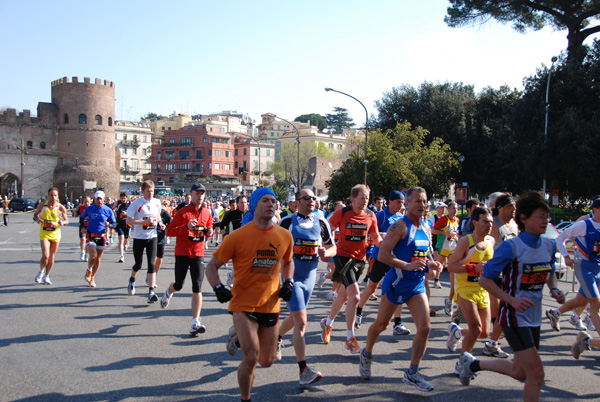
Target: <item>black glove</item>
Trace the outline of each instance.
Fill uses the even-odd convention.
[[[283,284],[278,294],[278,296],[284,300],[285,301],[289,301],[291,298],[293,293],[294,283],[293,279],[287,279]]]
[[[213,289],[219,302],[221,303],[225,303],[231,300],[232,298],[232,292],[221,283],[217,284]]]

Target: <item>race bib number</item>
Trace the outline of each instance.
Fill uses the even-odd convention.
[[[127,218],[127,216],[126,211],[122,210],[120,213],[120,218],[123,219]]]
[[[156,219],[148,217],[148,218],[145,223],[142,224],[143,230],[154,230],[156,227]]]
[[[202,242],[205,240],[204,233],[205,227],[203,226],[197,226],[187,232],[189,233],[188,238],[188,239],[194,242]]]
[[[467,277],[467,281],[470,282],[479,282],[480,277],[482,272],[476,272],[472,273],[469,273]]]
[[[592,248],[592,254],[595,256],[599,256],[600,254],[600,241],[594,241]]]
[[[367,232],[367,228],[368,228],[366,224],[354,223],[347,223],[346,228],[345,237],[346,241],[360,242],[364,242],[366,240]]]
[[[540,263],[536,264],[525,264],[523,267],[523,273],[521,279],[520,289],[530,291],[541,291],[545,283],[547,282],[551,269],[550,263]]]
[[[416,250],[413,250],[411,261],[412,262],[419,260],[426,260],[427,254],[427,250],[418,249],[414,249]]]
[[[339,229],[336,229],[334,232],[334,241],[336,244],[339,240]]]
[[[314,261],[318,260],[317,253],[318,242],[314,240],[304,239],[295,239],[294,246],[293,250],[295,258],[301,261]]]
[[[46,231],[55,231],[57,227],[56,222],[51,220],[44,220],[42,224],[43,230]]]

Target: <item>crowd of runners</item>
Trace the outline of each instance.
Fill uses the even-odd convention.
[[[85,197],[71,215],[79,219],[80,259],[87,263],[84,277],[90,287],[95,287],[104,251],[117,235],[120,263],[124,263],[132,236],[133,266],[125,288],[129,296],[136,293],[137,278],[146,253],[148,304],[160,301],[161,308],[167,308],[174,294],[182,290],[188,271],[192,282],[192,324],[189,334],[194,337],[208,330],[201,322],[202,290],[205,275],[219,302],[226,303],[233,321],[225,349],[233,356],[241,348],[242,359],[237,375],[242,401],[250,400],[256,365],[268,367],[282,358],[284,337],[290,332],[298,365],[299,383],[303,387],[323,379],[323,374],[307,364],[305,336],[308,321],[320,320],[322,344],[329,344],[337,315],[345,308],[346,338],[344,349],[357,356],[357,373],[366,380],[372,377],[372,359],[379,335],[392,324],[392,334],[399,338],[412,333],[402,322],[402,308],[405,304],[417,330],[412,338],[411,359],[401,381],[425,392],[435,389],[418,370],[431,332],[430,317],[437,313],[429,304],[429,286],[441,289],[440,273],[447,268],[450,279],[443,311],[448,317],[447,349],[458,356],[452,369],[462,384],[467,385],[482,371],[492,371],[524,381],[523,398],[528,401],[539,400],[545,374],[539,352],[544,284],[558,306],[544,312],[553,330],[560,331],[560,314],[575,310],[568,321],[579,330],[570,350],[575,359],[600,343],[586,331],[600,329],[600,197],[593,201],[591,213],[561,233],[555,241],[543,236],[549,223],[549,205],[538,192],[528,192],[515,199],[508,193],[493,193],[487,206],[478,200],[466,201],[467,216],[460,221],[456,202],[435,202],[436,213],[431,215],[426,191],[421,186],[389,193],[386,204],[382,196],[371,199],[370,189],[364,185],[354,185],[348,200],[334,202],[329,215],[309,188],[300,190],[282,211],[273,190],[260,187],[248,197],[242,195],[223,203],[205,199],[205,186],[196,182],[182,201],[154,199],[154,182],[144,181],[141,187],[142,196],[133,200],[124,193],[114,202],[101,191],[96,191],[93,200]],[[50,274],[61,237],[61,227],[69,223],[68,211],[59,201],[59,190],[51,188],[32,216],[40,226],[41,261],[35,282],[51,286]],[[557,248],[574,271],[580,286],[577,296],[567,301],[557,285],[555,258]],[[154,292],[169,238],[175,238],[174,277],[161,297]],[[315,286],[322,287],[331,281],[331,308],[327,317],[309,317],[309,303]],[[364,346],[358,341],[355,333],[366,326],[364,307],[370,301],[379,301],[378,311],[367,330]],[[477,359],[471,354],[478,339],[486,340],[482,352],[490,359]],[[217,270],[231,262],[232,266],[223,283]],[[216,248],[207,264],[204,259],[207,243]],[[576,243],[575,255],[570,255],[565,245],[569,239]],[[511,347],[512,356],[500,347],[501,337]],[[319,262],[327,262],[327,271],[317,275]],[[280,321],[281,305],[290,312]]]

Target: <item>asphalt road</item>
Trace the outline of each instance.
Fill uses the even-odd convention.
[[[0,401],[172,401],[207,400],[213,402],[239,400],[236,372],[240,359],[240,352],[232,357],[225,350],[231,318],[224,305],[218,303],[209,285],[204,282],[205,297],[201,318],[208,331],[194,339],[188,336],[191,319],[191,286],[188,281],[164,311],[158,303],[146,304],[147,287],[139,286],[136,296],[128,296],[126,288],[133,257],[129,253],[124,264],[119,264],[116,243],[108,248],[96,278],[97,288],[90,288],[84,280],[85,264],[79,260],[76,219],[63,230],[63,238],[51,276],[52,286],[37,285],[33,280],[39,269],[40,248],[37,225],[32,223],[31,214],[12,214],[9,227],[0,227]],[[362,380],[358,373],[358,355],[349,355],[344,349],[345,329],[343,313],[336,320],[330,345],[320,343],[319,320],[326,316],[330,304],[325,297],[331,285],[316,290],[309,306],[309,320],[306,339],[308,363],[325,375],[322,381],[303,389],[298,386],[298,370],[289,333],[284,339],[284,359],[270,367],[257,370],[252,396],[255,401],[401,401],[408,400],[427,401],[516,401],[522,398],[522,383],[495,373],[483,372],[465,388],[452,373],[458,353],[449,353],[445,346],[449,319],[442,311],[443,298],[448,293],[447,276],[442,276],[444,289],[433,289],[431,301],[439,314],[431,320],[433,328],[427,352],[420,371],[435,388],[431,393],[422,393],[400,380],[409,363],[412,334],[394,341],[390,328],[383,334],[375,348],[371,380]],[[547,375],[541,398],[545,401],[600,400],[600,392],[596,386],[599,370],[599,351],[586,352],[578,362],[571,357],[570,348],[576,333],[564,314],[561,333],[553,331],[547,322],[543,322],[541,354]],[[162,271],[158,274],[159,297],[173,278],[173,243],[167,249]],[[378,302],[368,302],[363,327],[356,332],[359,345],[364,345],[367,330],[376,313]],[[405,312],[405,324],[414,332],[413,320]],[[546,295],[543,308],[555,306],[553,300]],[[562,281],[559,286],[565,291],[571,290],[571,282]],[[480,357],[482,343],[478,343],[473,353]],[[222,268],[221,274],[224,279],[228,270]],[[215,249],[209,246],[208,255]]]

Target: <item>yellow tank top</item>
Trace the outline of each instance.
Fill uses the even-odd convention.
[[[486,235],[485,240],[487,245],[485,249],[481,251],[476,248],[472,235],[468,235],[469,245],[469,249],[466,257],[460,263],[464,265],[469,264],[476,264],[480,262],[485,262],[493,258],[493,248],[490,241],[491,237]],[[480,285],[478,284],[480,275],[470,275],[466,273],[458,273],[455,278],[456,286],[456,290],[460,289],[464,290],[469,288],[476,289],[480,289]]]
[[[39,218],[43,221],[40,225],[40,240],[60,241],[61,236],[59,221],[59,208],[60,204],[58,203],[51,209],[47,206],[48,202],[46,202],[40,214],[39,213]]]

